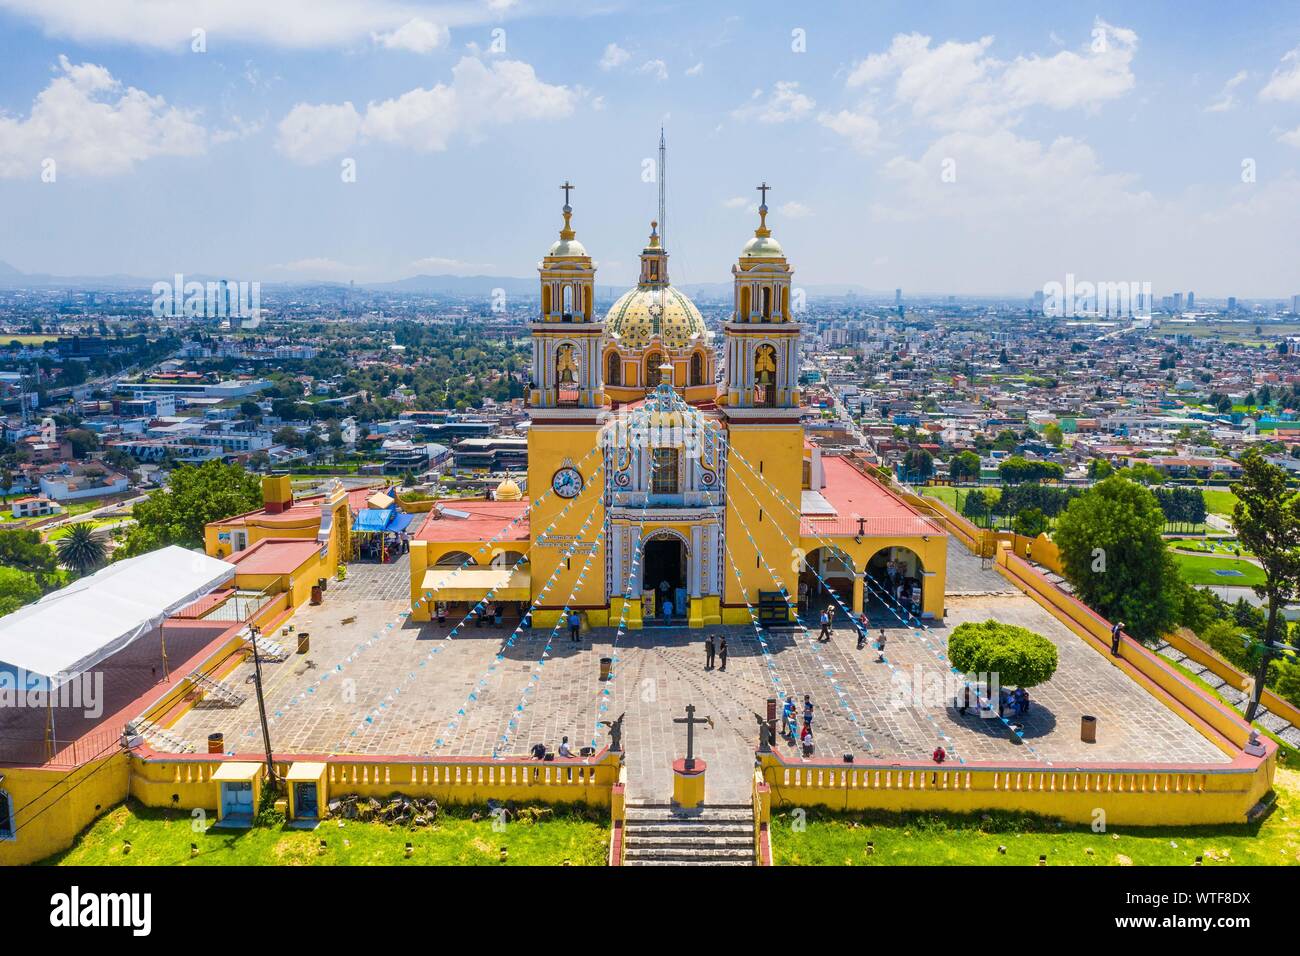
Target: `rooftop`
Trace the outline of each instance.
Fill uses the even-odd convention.
[[[246,550],[224,559],[235,566],[237,573],[250,574],[271,574],[280,575],[291,574],[320,551],[322,546],[316,539],[268,538],[259,541]]]
[[[529,521],[527,515],[530,504],[528,497],[510,501],[492,501],[480,499],[446,499],[438,501],[435,508],[415,536],[416,540],[436,542],[483,540],[505,532],[504,540],[517,541],[529,539]],[[457,517],[447,513],[447,509],[467,516]],[[444,509],[441,517],[438,517],[438,508]]]

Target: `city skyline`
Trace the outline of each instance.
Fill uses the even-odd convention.
[[[10,226],[0,234],[0,260],[24,272],[166,278],[177,272],[265,282],[382,282],[420,274],[529,276],[560,226],[561,181],[574,181],[574,227],[597,261],[599,286],[629,285],[658,202],[653,159],[661,125],[668,136],[668,267],[677,284],[722,283],[756,222],[757,184],[772,183],[770,224],[790,252],[797,283],[977,296],[1025,294],[1071,274],[1097,281],[1149,282],[1160,294],[1195,290],[1199,299],[1289,299],[1300,284],[1290,240],[1300,201],[1300,17],[1263,24],[1210,6],[1126,10],[1114,4],[1046,12],[1023,4],[988,13],[950,4],[786,12],[775,6],[721,7],[701,16],[673,3],[631,7],[616,3],[577,17],[549,4],[280,4],[271,13],[241,2],[211,6],[59,3],[0,0],[0,205]]]

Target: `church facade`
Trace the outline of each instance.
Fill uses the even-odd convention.
[[[410,546],[412,617],[429,621],[440,601],[452,606],[448,618],[458,622],[476,603],[531,605],[533,627],[553,626],[567,610],[580,612],[588,625],[640,627],[654,622],[699,627],[795,617],[812,625],[827,607],[843,616],[875,605],[894,614],[942,617],[948,539],[942,527],[871,476],[857,460],[823,455],[805,439],[798,382],[800,325],[792,306],[792,267],[768,225],[765,185],[758,226],[733,265],[734,306],[718,340],[688,297],[669,283],[668,254],[653,222],[636,284],[602,316],[594,308],[596,264],[576,236],[566,192],[562,230],[539,265],[540,311],[533,322],[527,498],[513,482],[504,482],[492,500],[439,502]]]

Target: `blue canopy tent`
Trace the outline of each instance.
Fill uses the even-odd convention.
[[[352,533],[357,534],[379,534],[379,555],[381,563],[386,560],[388,534],[400,534],[406,531],[415,516],[401,511],[394,501],[391,506],[384,508],[364,508],[358,512],[352,526]]]

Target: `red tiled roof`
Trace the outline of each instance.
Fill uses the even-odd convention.
[[[436,511],[431,511],[427,520],[415,535],[415,539],[435,542],[458,541],[481,541],[495,536],[509,525],[510,529],[502,540],[517,541],[530,539],[529,518],[524,516],[531,503],[527,498],[516,501],[491,501],[479,499],[442,499],[437,504],[445,508],[468,514],[468,518],[436,517]],[[511,525],[515,518],[521,519]]]
[[[855,535],[859,533],[859,518],[863,518],[862,533],[871,536],[917,535],[938,535],[946,533],[935,521],[922,515],[881,484],[863,474],[845,459],[838,457],[824,457],[822,463],[826,484],[819,492],[836,511],[836,516],[802,515],[800,525],[801,534],[812,536],[836,536]]]
[[[321,550],[321,544],[314,539],[268,538],[259,541],[248,549],[225,559],[236,566],[237,573],[254,574],[291,574]]]

